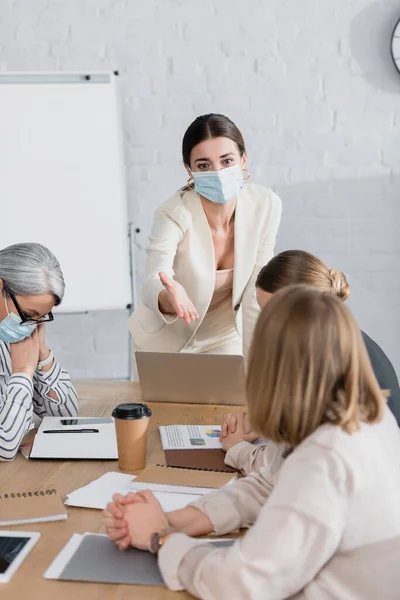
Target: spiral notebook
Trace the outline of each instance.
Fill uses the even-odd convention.
[[[33,491],[4,493],[0,495],[0,526],[52,521],[67,519],[68,515],[67,511],[57,491],[53,489]]]

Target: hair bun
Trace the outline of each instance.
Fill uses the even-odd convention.
[[[350,287],[347,281],[345,274],[334,269],[330,269],[329,274],[332,284],[332,292],[344,301],[349,297],[350,293]]]

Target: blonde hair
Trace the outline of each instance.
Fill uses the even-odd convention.
[[[287,287],[273,295],[262,311],[256,326],[251,349],[247,381],[247,392],[249,412],[252,425],[256,432],[277,443],[286,443],[292,446],[298,445],[322,424],[327,423],[339,426],[348,433],[358,429],[360,422],[374,423],[380,421],[383,415],[384,395],[375,378],[359,328],[351,314],[340,300],[329,292],[322,292],[313,287],[304,285],[295,285]]]
[[[265,291],[270,293],[274,293],[280,289],[289,285],[298,284],[308,284],[324,291],[332,292],[344,301],[350,296],[350,287],[344,274],[334,269],[330,269],[319,259],[310,253],[300,250],[290,250],[282,252],[271,259],[269,263],[262,268],[257,279],[256,286]]]

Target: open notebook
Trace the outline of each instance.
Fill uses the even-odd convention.
[[[36,434],[30,454],[30,459],[63,459],[72,460],[76,459],[105,460],[116,460],[118,455],[114,421],[110,418],[80,417],[76,419],[65,419],[58,417],[44,417]],[[71,421],[71,424],[64,424],[64,421]]]
[[[68,514],[64,505],[57,491],[52,489],[34,491],[5,493],[0,496],[0,526],[24,524],[29,523],[63,520],[67,519]]]

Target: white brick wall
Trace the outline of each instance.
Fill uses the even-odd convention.
[[[130,217],[140,229],[136,258],[139,274],[143,264],[143,251],[154,209],[187,179],[179,158],[182,133],[194,117],[205,112],[224,112],[237,122],[247,141],[252,179],[273,187],[283,196],[284,214],[277,250],[297,247],[309,250],[348,274],[353,288],[351,304],[361,326],[383,346],[400,372],[400,314],[398,303],[400,288],[399,188],[400,78],[392,66],[389,54],[389,35],[400,12],[399,1],[345,0],[204,0],[200,3],[187,0],[2,0],[0,7],[0,70],[119,70],[122,90]],[[49,329],[50,343],[75,377],[127,377],[128,367],[127,315],[121,312],[60,317]]]

